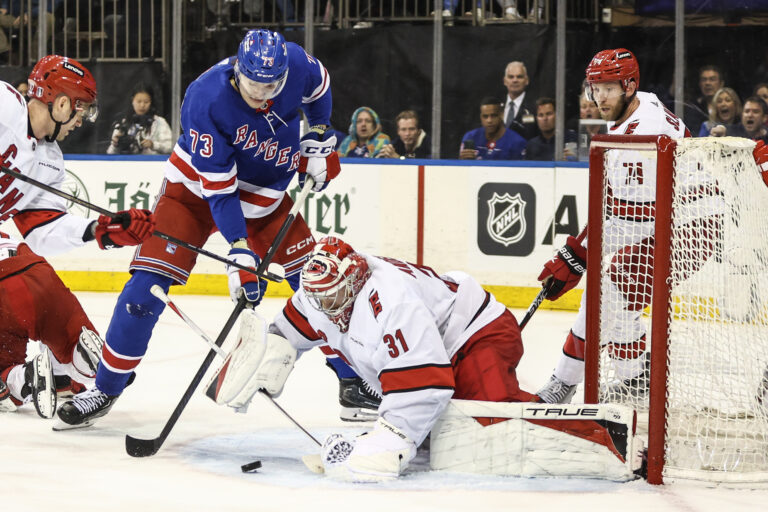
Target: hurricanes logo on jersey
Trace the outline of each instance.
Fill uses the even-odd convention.
[[[377,318],[379,313],[381,313],[383,309],[379,301],[378,292],[374,290],[370,293],[369,298],[369,302],[374,318]]]

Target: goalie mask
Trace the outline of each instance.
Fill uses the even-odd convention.
[[[635,82],[636,90],[639,85],[639,64],[632,52],[623,48],[599,51],[593,58],[586,69],[586,79],[587,85],[585,92],[589,100],[596,101],[599,94],[612,96],[625,94],[630,82]],[[621,86],[611,88],[608,84],[610,82],[618,82]]]
[[[313,307],[323,313],[345,333],[348,329],[355,299],[371,274],[369,267],[363,256],[355,252],[351,246],[336,237],[324,237],[317,243],[301,271],[301,286]]]

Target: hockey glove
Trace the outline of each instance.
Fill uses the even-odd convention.
[[[569,236],[565,245],[559,249],[555,257],[547,262],[538,278],[546,292],[545,298],[554,301],[577,285],[586,269],[586,249],[573,236]]]
[[[131,209],[118,212],[112,217],[105,215],[101,215],[96,222],[93,233],[98,244],[101,249],[108,249],[125,246],[135,246],[147,240],[155,230],[156,222],[155,216],[150,210],[132,208]]]
[[[228,282],[230,294],[233,301],[237,302],[240,296],[244,293],[245,298],[251,305],[256,306],[260,303],[267,286],[266,280],[260,279],[253,273],[248,272],[227,264],[226,269],[228,276]],[[243,266],[256,269],[260,261],[259,257],[249,249],[245,239],[239,239],[231,244],[231,249],[228,254],[229,259]]]
[[[325,131],[323,127],[313,127],[300,141],[300,157],[298,170],[300,187],[304,187],[307,174],[314,179],[313,191],[319,192],[325,189],[330,181],[338,175],[340,171],[339,157],[335,150],[336,142],[335,134],[325,138]]]
[[[758,167],[761,172],[762,178],[766,186],[768,186],[768,146],[761,140],[756,142],[757,143],[753,151],[753,156],[756,163]]]
[[[376,482],[396,479],[407,467],[416,454],[416,444],[403,432],[382,418],[378,418],[372,430],[352,439],[347,438],[339,434],[332,434],[325,441],[321,450],[322,462],[325,474],[334,479],[353,482]]]

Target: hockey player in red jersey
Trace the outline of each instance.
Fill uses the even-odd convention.
[[[8,391],[6,398],[0,397],[0,411],[14,411],[18,406],[32,402],[40,417],[51,418],[55,410],[57,394],[68,391],[79,392],[82,388],[93,384],[103,343],[75,296],[66,287],[46,260],[32,252],[26,244],[9,239],[7,235],[0,233],[0,343],[0,381]],[[25,363],[28,340],[40,340],[45,347],[40,353]]]
[[[5,173],[0,173],[0,224],[12,217],[26,244],[19,245],[4,238],[0,263],[0,363],[0,376],[7,386],[10,397],[2,401],[8,409],[11,398],[23,402],[33,400],[40,414],[50,418],[55,407],[55,394],[51,394],[53,374],[67,375],[82,383],[91,383],[101,346],[91,324],[76,301],[43,258],[82,246],[95,239],[102,249],[139,244],[150,236],[154,229],[154,217],[149,211],[134,209],[119,212],[113,217],[103,215],[94,220],[68,214],[65,200]],[[85,121],[95,119],[97,88],[91,73],[76,60],[50,54],[36,64],[29,77],[28,102],[9,84],[0,81],[0,165],[57,188],[61,187],[66,175],[62,152],[57,144]],[[40,339],[50,347],[53,359],[45,349],[26,369],[22,367],[27,338]]]
[[[647,388],[649,357],[646,345],[645,325],[641,318],[644,301],[650,297],[634,292],[631,269],[640,261],[652,266],[653,256],[652,250],[653,222],[639,222],[632,216],[632,208],[642,209],[653,205],[655,198],[655,180],[644,180],[626,176],[609,176],[613,203],[618,209],[606,222],[606,228],[624,233],[628,226],[632,226],[632,237],[614,237],[623,247],[615,247],[619,254],[614,264],[625,271],[611,273],[618,278],[612,284],[617,290],[610,315],[617,319],[613,323],[612,342],[608,349],[614,356],[618,375],[623,379],[627,389],[638,389],[631,380],[640,378],[643,382],[639,389]],[[674,139],[691,136],[681,120],[666,108],[654,94],[639,91],[640,72],[637,60],[630,50],[620,48],[597,52],[586,69],[586,96],[597,104],[601,117],[607,122],[608,134],[625,135],[667,135]],[[577,318],[567,337],[559,363],[549,381],[537,393],[545,402],[562,403],[569,402],[584,376],[584,351],[586,331],[586,295],[584,293]],[[586,268],[586,240],[582,243],[570,236],[566,243],[546,265],[538,278],[547,291],[546,298],[554,301],[577,285]]]
[[[524,352],[520,332],[514,316],[470,276],[460,271],[439,275],[429,267],[359,253],[343,241],[331,236],[318,241],[301,273],[301,286],[274,320],[266,340],[267,350],[259,352],[248,346],[237,347],[211,384],[216,402],[238,407],[246,405],[259,388],[275,395],[280,392],[298,353],[327,342],[382,398],[373,430],[353,440],[333,435],[325,443],[323,465],[328,476],[344,480],[375,481],[396,477],[406,468],[451,398],[500,402],[538,401],[536,396],[520,389],[515,370]]]

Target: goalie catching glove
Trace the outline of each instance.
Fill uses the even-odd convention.
[[[117,212],[114,216],[100,215],[97,221],[91,224],[91,233],[101,249],[108,249],[126,246],[135,246],[147,240],[155,230],[156,222],[155,216],[150,210],[132,208],[128,210]],[[87,241],[90,237],[86,234],[83,238]]]
[[[325,474],[332,479],[351,482],[378,482],[396,479],[407,467],[416,454],[416,445],[407,435],[385,420],[379,417],[374,426],[373,430],[351,439],[339,434],[332,434],[324,442],[321,453],[322,462]]]
[[[226,269],[228,276],[228,284],[231,298],[234,302],[238,301],[240,296],[244,295],[245,299],[254,307],[259,304],[266,290],[267,282],[253,273],[242,270],[232,265],[227,265]],[[251,268],[255,271],[260,262],[259,258],[248,246],[246,239],[239,239],[232,242],[228,257],[234,262],[246,267]]]
[[[275,398],[280,394],[297,358],[297,350],[283,337],[277,334],[265,333],[259,317],[253,310],[246,310],[241,315],[241,322],[238,341],[235,347],[227,357],[221,367],[214,375],[206,394],[218,404],[225,405],[244,411],[255,394],[262,389]]]
[[[546,292],[545,297],[553,302],[577,285],[586,269],[586,250],[575,237],[569,236],[564,246],[558,250],[557,255],[547,262],[538,278]]]
[[[298,170],[299,176],[299,184],[303,188],[308,174],[314,181],[313,191],[319,192],[325,189],[330,181],[340,173],[340,164],[338,155],[335,150],[337,140],[334,134],[325,138],[327,126],[313,126],[307,134],[302,137],[300,144],[300,158]]]

